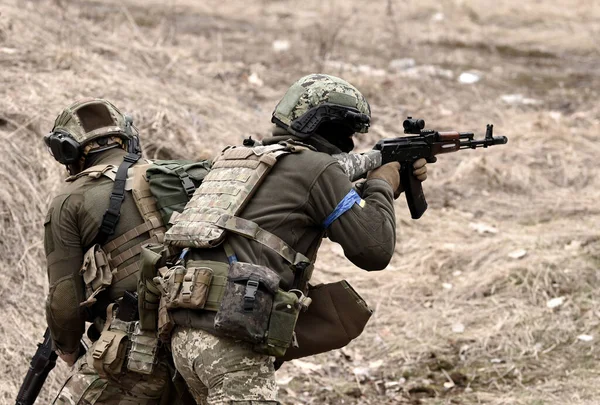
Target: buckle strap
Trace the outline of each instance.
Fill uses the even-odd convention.
[[[179,166],[174,170],[174,171],[179,178],[183,186],[188,197],[191,197],[194,193],[196,189],[196,187],[192,181],[189,175],[184,169],[183,167]]]
[[[307,268],[311,263],[307,257],[291,248],[287,243],[277,236],[261,228],[255,222],[231,215],[224,214],[216,221],[215,225],[222,228],[256,241],[269,248],[278,254],[296,270],[301,270]]]
[[[255,275],[253,273],[247,281],[245,291],[243,309],[244,307],[244,311],[253,311],[254,305],[256,298],[256,294],[258,290],[259,284],[259,278]]]
[[[103,358],[112,342],[115,336],[116,335],[112,334],[102,333],[98,341],[94,345],[94,349],[92,353],[92,357],[97,360],[99,360]]]

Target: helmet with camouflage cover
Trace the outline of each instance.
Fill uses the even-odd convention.
[[[130,117],[120,112],[113,104],[106,100],[93,98],[77,101],[63,110],[56,119],[51,132],[43,138],[54,158],[61,163],[67,165],[75,163],[90,153],[100,152],[115,147],[120,147],[139,154],[139,144],[138,133]]]
[[[272,116],[272,122],[293,134],[302,138],[306,138],[312,136],[322,124],[327,122],[346,127],[351,133],[358,132],[367,132],[370,124],[371,111],[368,102],[358,89],[343,79],[334,76],[323,74],[311,74],[301,78],[291,86],[276,107]]]

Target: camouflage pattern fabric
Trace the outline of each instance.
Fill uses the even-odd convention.
[[[324,103],[329,103],[356,108],[362,113],[371,116],[370,106],[365,98],[353,85],[342,79],[334,76],[322,74],[310,74],[300,79],[291,86],[276,107],[273,113],[273,122],[279,122],[289,129],[293,121],[303,115],[310,109]],[[357,132],[368,132],[368,125],[367,125]]]
[[[102,379],[86,360],[87,356],[83,356],[75,363],[74,372],[67,380],[53,403],[59,405],[158,405],[162,394],[166,390],[169,380],[168,370],[165,364],[159,364],[152,375],[146,375],[130,372],[123,373],[116,379]]]
[[[377,150],[374,150],[359,154],[357,153],[343,153],[332,155],[332,157],[336,159],[347,175],[348,173],[349,180],[353,182],[365,176],[368,171],[378,168],[382,165],[382,159],[381,152]]]
[[[177,370],[181,373],[197,403],[202,404],[234,404],[238,405],[263,404],[279,405],[277,398],[277,388],[273,363],[274,357],[258,354],[253,351],[250,344],[223,337],[217,337],[202,330],[185,327],[177,327],[174,331],[172,337],[172,345],[173,359]]]
[[[106,100],[93,98],[87,99],[79,100],[63,110],[56,119],[52,131],[64,131],[71,135],[78,143],[83,144],[97,138],[106,136],[110,134],[115,134],[127,139],[131,138],[129,136],[125,116],[113,104]],[[87,109],[93,109],[96,116],[95,129],[87,128],[78,115],[79,110],[85,110]],[[89,127],[93,126],[88,124]]]

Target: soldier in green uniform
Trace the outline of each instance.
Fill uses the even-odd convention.
[[[168,368],[163,358],[149,375],[127,370],[127,360],[102,339],[95,342],[84,356],[80,357],[79,344],[85,329],[85,322],[92,322],[97,332],[110,329],[111,339],[118,340],[119,332],[111,331],[116,324],[130,330],[130,323],[116,319],[108,329],[106,319],[113,317],[113,306],[107,314],[107,306],[123,298],[125,292],[135,293],[137,285],[139,247],[144,243],[160,241],[162,228],[145,220],[140,213],[133,198],[127,174],[139,166],[140,152],[137,132],[130,118],[122,114],[114,105],[103,99],[90,99],[76,102],[65,109],[57,118],[50,134],[45,137],[46,144],[55,159],[66,166],[70,174],[66,185],[52,200],[45,221],[45,247],[50,288],[46,303],[47,320],[56,351],[61,359],[74,366],[74,370],[55,400],[55,404],[158,404],[169,383]],[[110,356],[114,356],[114,363],[105,363]],[[95,361],[100,365],[100,373],[94,367]],[[120,308],[115,312],[119,318]]]
[[[166,236],[167,244],[189,236],[182,236],[201,217],[204,226],[196,229],[208,237],[189,234],[190,240],[198,246],[215,244],[210,238],[216,229],[224,228],[229,230],[223,244],[213,248],[191,250],[188,256],[198,268],[210,268],[215,276],[220,270],[237,261],[266,267],[274,271],[279,279],[279,290],[305,291],[309,275],[306,271],[293,272],[289,263],[300,257],[313,263],[322,240],[325,236],[343,247],[345,256],[355,265],[368,271],[384,269],[392,258],[396,239],[394,201],[403,190],[397,163],[390,163],[370,172],[359,188],[354,186],[333,155],[353,150],[353,134],[367,132],[371,113],[369,105],[361,93],[351,84],[339,78],[322,74],[313,74],[302,78],[289,89],[273,113],[273,136],[263,140],[262,145],[249,154],[240,148],[223,152],[197,192],[201,192],[204,186],[221,190],[221,198],[209,199],[211,210],[201,213],[202,207],[194,206],[197,195],[193,198]],[[277,388],[274,375],[274,357],[259,351],[252,343],[224,335],[216,329],[220,324],[218,313],[206,303],[205,309],[179,309],[171,312],[175,327],[172,337],[173,358],[177,369],[185,379],[197,402],[214,404],[229,403],[277,403]],[[255,164],[226,161],[227,153],[253,157],[282,142],[287,149],[248,200],[242,204],[243,209],[225,221],[213,212],[218,208],[228,209],[230,196],[239,192],[232,182],[253,178],[243,170]],[[249,279],[245,285],[245,303],[252,302],[260,287],[259,281],[253,285]],[[426,177],[425,160],[415,162],[414,175],[422,182]],[[235,282],[229,272],[229,282]]]

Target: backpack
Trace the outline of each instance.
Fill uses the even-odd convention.
[[[155,199],[157,208],[166,227],[171,228],[169,223],[174,212],[181,213],[189,200],[204,178],[209,172],[211,165],[210,161],[206,160],[196,162],[187,160],[157,160],[152,163],[146,171],[146,178],[149,184],[150,192]]]

